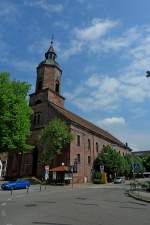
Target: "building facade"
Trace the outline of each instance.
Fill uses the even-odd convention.
[[[38,65],[37,70],[37,75],[35,91],[34,93],[30,95],[30,100],[29,104],[32,108],[33,112],[32,121],[32,133],[30,138],[29,143],[35,146],[33,152],[25,155],[21,158],[21,162],[19,166],[16,166],[16,159],[11,157],[11,167],[8,172],[15,174],[19,167],[19,176],[34,176],[41,177],[43,172],[40,162],[40,156],[42,151],[42,147],[40,144],[40,135],[43,128],[47,125],[49,121],[56,117],[60,118],[66,122],[70,129],[74,137],[74,138],[70,145],[61,155],[57,156],[54,162],[53,166],[59,166],[63,163],[68,166],[73,165],[76,161],[77,165],[77,173],[74,174],[74,182],[84,182],[84,180],[90,181],[91,177],[91,173],[93,166],[93,161],[101,151],[105,145],[115,146],[116,151],[123,155],[129,154],[130,150],[127,145],[124,144],[116,138],[106,131],[96,126],[90,122],[65,109],[64,104],[65,98],[61,94],[61,82],[62,70],[60,66],[56,61],[57,56],[55,51],[53,47],[52,41],[50,47],[45,54],[45,59]]]

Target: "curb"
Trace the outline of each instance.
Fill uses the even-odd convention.
[[[128,191],[128,195],[131,197],[135,198],[137,200],[143,201],[149,203],[150,203],[150,200],[149,200],[145,198],[143,198],[134,194],[132,193],[134,192]]]

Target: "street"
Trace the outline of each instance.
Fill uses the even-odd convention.
[[[9,191],[0,191],[0,225],[48,225],[150,225],[150,204],[133,199],[126,194],[127,185],[111,185],[88,185],[80,187],[74,187],[73,189],[70,187],[48,186],[45,191],[44,186],[41,192],[38,185],[32,186],[28,193],[24,190],[14,191],[12,197]]]

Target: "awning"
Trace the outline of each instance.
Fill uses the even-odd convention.
[[[48,171],[52,172],[68,172],[69,170],[68,166],[59,166],[54,168],[53,168]]]

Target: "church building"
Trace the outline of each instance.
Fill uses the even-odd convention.
[[[63,119],[69,127],[74,137],[74,138],[69,147],[64,150],[63,154],[57,157],[56,166],[61,166],[62,163],[67,166],[73,165],[76,161],[77,165],[77,173],[74,174],[74,181],[81,183],[85,180],[90,181],[91,179],[91,173],[93,165],[93,161],[101,151],[105,145],[115,146],[116,151],[123,155],[129,154],[130,150],[127,145],[123,143],[112,135],[106,131],[100,128],[88,121],[80,117],[72,112],[68,110],[64,107],[65,98],[61,94],[61,85],[62,70],[60,65],[56,61],[57,56],[53,46],[53,42],[52,41],[50,47],[45,54],[45,59],[38,65],[37,70],[37,75],[35,91],[34,93],[30,94],[30,99],[29,104],[33,111],[31,131],[32,133],[29,141],[35,148],[32,153],[25,154],[22,158],[20,165],[16,166],[16,159],[13,158],[11,162],[11,171],[7,170],[13,174],[19,169],[20,176],[34,176],[41,177],[43,172],[40,163],[40,154],[42,150],[42,147],[39,140],[40,134],[43,128],[47,125],[50,120],[57,117]]]

